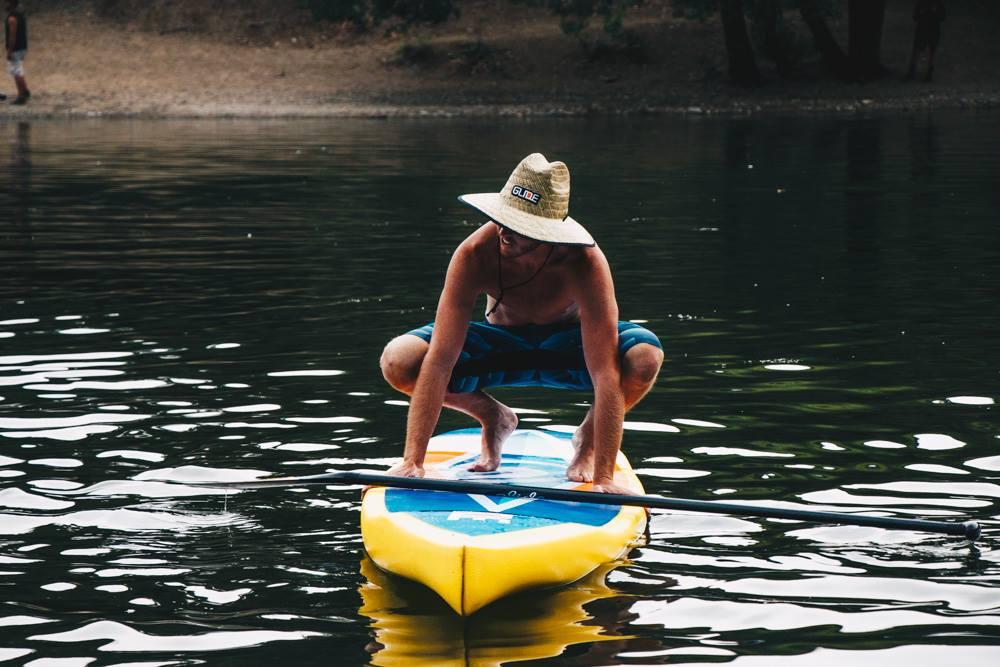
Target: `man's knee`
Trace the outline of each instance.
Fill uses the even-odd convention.
[[[664,358],[663,351],[657,346],[646,343],[640,343],[633,346],[625,355],[622,366],[622,378],[623,382],[646,385],[652,385],[656,380]]]
[[[389,384],[395,388],[406,393],[411,393],[418,377],[421,364],[429,346],[424,340],[414,335],[404,334],[393,339],[386,345],[380,359],[380,367],[384,377]]]

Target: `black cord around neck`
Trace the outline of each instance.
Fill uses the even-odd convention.
[[[531,282],[534,278],[538,276],[549,260],[555,248],[555,244],[550,244],[549,250],[545,258],[537,270],[528,279],[513,285],[507,286],[503,286],[502,267],[502,256],[500,247],[502,240],[498,238],[497,252],[498,264],[498,272],[499,294],[492,308],[486,314],[487,318],[495,312],[503,299],[506,290],[517,288]]]

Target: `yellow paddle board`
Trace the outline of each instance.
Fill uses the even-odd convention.
[[[361,514],[362,537],[369,556],[382,569],[420,582],[435,591],[460,615],[469,615],[493,601],[524,589],[561,585],[576,581],[602,564],[620,559],[641,539],[647,522],[644,508],[486,495],[375,487],[368,490],[363,499]],[[517,430],[505,441],[501,466],[492,473],[473,473],[466,470],[479,458],[480,429],[466,429],[442,434],[431,439],[425,464],[426,475],[441,478],[588,490],[591,485],[568,481],[564,473],[574,453],[569,433],[538,430]],[[618,455],[614,482],[643,494],[644,490],[624,455]]]

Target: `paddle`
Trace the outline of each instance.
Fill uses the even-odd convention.
[[[692,500],[651,495],[637,495],[611,494],[565,489],[469,481],[426,478],[410,478],[361,470],[332,472],[308,476],[268,478],[251,481],[183,483],[190,486],[217,488],[248,489],[341,483],[499,496],[513,498],[543,499],[609,505],[632,505],[650,508],[774,518],[812,522],[869,526],[890,529],[904,529],[963,536],[974,542],[982,532],[976,521],[960,523],[808,510],[775,508],[762,506]]]

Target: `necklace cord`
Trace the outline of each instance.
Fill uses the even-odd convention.
[[[500,246],[501,242],[498,237],[497,250],[498,274],[499,294],[492,308],[486,314],[487,318],[495,312],[503,299],[506,290],[520,287],[530,282],[538,276],[549,260],[554,250],[555,245],[551,244],[548,252],[545,258],[537,270],[526,280],[506,287],[503,285],[502,266],[502,259]]]

